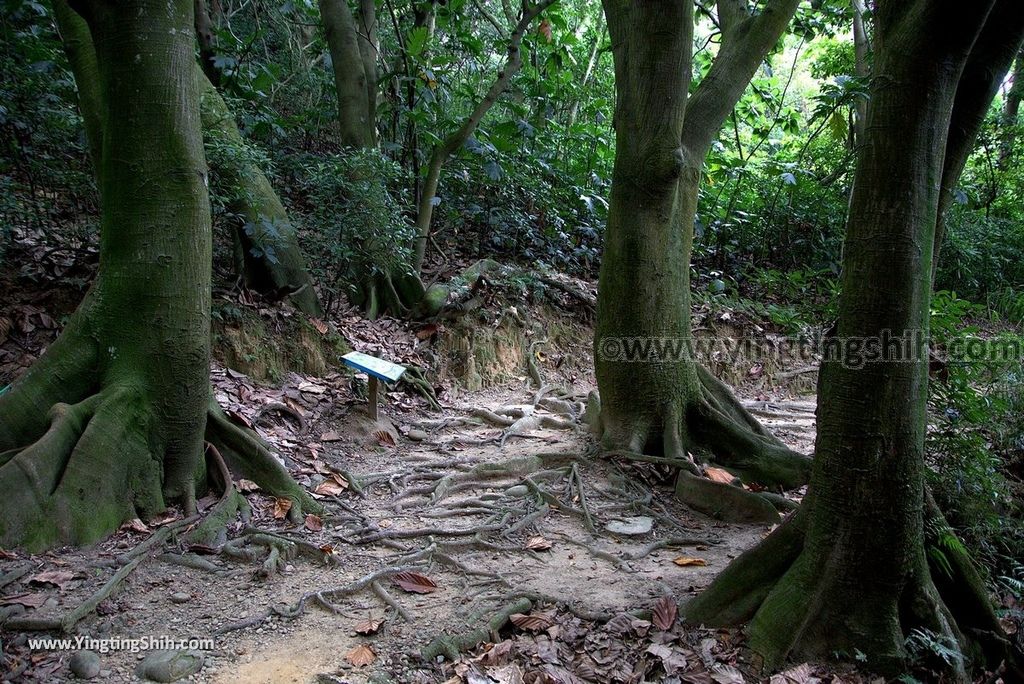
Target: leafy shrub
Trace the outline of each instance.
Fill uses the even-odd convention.
[[[997,360],[950,359],[930,385],[929,405],[931,420],[926,442],[929,483],[940,506],[973,555],[984,559],[986,565],[1006,574],[1012,559],[1024,558],[1024,513],[1006,473],[1024,452],[1024,366],[1021,359],[1011,357]],[[966,318],[984,313],[984,308],[966,301],[949,292],[938,292],[933,300],[932,339],[939,351],[969,336],[982,337],[991,348],[1024,346],[1024,338],[1015,333],[985,334],[976,327],[962,323]]]
[[[318,156],[300,155],[289,157],[285,163],[290,176],[293,199],[303,226],[304,247],[317,281],[329,291],[329,305],[339,293],[355,298],[373,275],[395,275],[410,272],[416,233],[414,228],[403,215],[397,189],[402,178],[399,166],[375,150],[349,151],[342,155]]]
[[[955,206],[946,216],[946,237],[940,252],[936,281],[937,288],[956,291],[976,301],[984,301],[987,295],[1010,287],[1024,285],[1024,264],[1020,257],[1024,250],[1024,231],[1018,222],[1010,219],[990,218],[961,206]]]

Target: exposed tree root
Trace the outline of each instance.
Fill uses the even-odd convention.
[[[407,622],[412,622],[412,618],[409,612],[399,604],[395,598],[381,585],[379,581],[373,581],[370,585],[373,591],[383,602],[394,610],[396,614],[400,616]]]
[[[292,478],[283,464],[279,462],[272,452],[270,446],[257,435],[233,423],[212,398],[208,414],[206,433],[208,441],[218,446],[227,464],[232,471],[255,482],[265,491],[275,496],[289,499],[293,503],[288,513],[289,520],[296,523],[302,521],[306,511],[319,512],[323,510],[321,505],[309,496]]]
[[[497,610],[488,613],[478,612],[466,621],[467,630],[453,635],[440,635],[421,650],[421,657],[428,662],[443,656],[455,662],[461,653],[472,649],[489,639],[499,640],[494,636],[508,621],[510,616],[517,613],[528,613],[532,607],[532,602],[524,597],[512,601]],[[483,623],[484,626],[475,626]]]
[[[431,555],[436,548],[432,545],[408,558],[405,565],[387,567],[368,574],[349,584],[339,587],[308,592],[303,594],[296,603],[286,607],[273,609],[278,615],[288,618],[295,618],[303,614],[306,605],[311,599],[332,612],[339,612],[333,602],[334,600],[360,592],[379,580],[405,572],[411,572],[422,568],[416,562]]]
[[[298,429],[294,434],[299,435],[304,433],[306,429],[306,422],[304,417],[297,411],[291,407],[281,402],[271,402],[258,409],[254,418],[254,422],[258,422],[264,415],[270,412],[276,412],[292,418],[298,423]]]
[[[441,410],[434,387],[426,378],[422,369],[414,366],[406,367],[405,372],[400,380],[400,384],[410,389],[416,394],[425,399],[430,407],[434,410]]]
[[[758,658],[755,665],[766,670],[778,668],[787,658],[826,659],[841,651],[849,658],[861,648],[874,654],[867,667],[880,672],[905,672],[908,656],[904,642],[914,629],[923,629],[992,671],[1004,667],[1021,677],[1020,657],[1004,634],[984,586],[973,564],[958,542],[942,544],[941,537],[952,534],[930,496],[926,496],[927,545],[940,549],[943,561],[927,563],[922,559],[916,564],[899,599],[885,612],[877,602],[868,605],[852,587],[834,587],[836,573],[828,558],[816,563],[817,554],[804,554],[805,538],[814,501],[809,498],[799,510],[757,546],[744,553],[717,576],[711,586],[680,609],[687,621],[714,626],[731,626],[748,622],[749,645]],[[939,664],[951,681],[968,681],[965,659]]]
[[[3,625],[4,629],[27,631],[61,631],[68,633],[83,619],[92,613],[100,603],[114,594],[125,580],[147,557],[149,551],[164,544],[172,534],[195,522],[197,515],[174,522],[161,528],[127,554],[120,556],[117,560],[120,566],[110,579],[79,606],[59,617],[52,618],[18,617],[9,618]]]
[[[231,476],[219,466],[209,470],[204,460],[185,453],[173,458],[168,444],[156,448],[168,450],[164,462],[153,453],[152,432],[159,421],[154,403],[134,384],[110,385],[92,394],[53,384],[54,378],[72,380],[75,369],[66,365],[94,361],[90,355],[66,349],[65,367],[54,365],[49,354],[0,400],[0,407],[6,414],[0,429],[0,486],[7,494],[0,503],[0,543],[6,546],[22,545],[31,550],[40,550],[61,542],[81,545],[98,541],[130,518],[150,519],[165,510],[168,502],[178,501],[189,515],[195,513],[197,496],[210,486],[229,493]],[[208,441],[220,447],[230,466],[274,495],[293,500],[292,516],[300,520],[303,509],[321,509],[298,485],[257,435],[233,424],[211,398],[206,430]],[[225,521],[247,505],[239,495],[218,503],[216,513]],[[52,400],[42,425],[31,409],[55,397],[77,395],[76,404]],[[77,338],[77,329],[69,325],[69,331],[50,350],[63,350]],[[212,530],[214,514],[203,526]]]
[[[713,517],[732,522],[774,523],[780,521],[776,507],[790,508],[778,497],[766,497],[739,487],[706,479],[690,454],[702,456],[727,469],[741,481],[790,490],[807,483],[810,475],[810,458],[791,450],[768,432],[731,392],[729,388],[699,364],[695,364],[697,385],[694,398],[680,407],[667,405],[659,419],[630,416],[612,418],[602,411],[599,397],[593,392],[589,399],[585,419],[600,436],[608,450],[605,455],[679,468],[676,484],[676,496],[693,509]]]

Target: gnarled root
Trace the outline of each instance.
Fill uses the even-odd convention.
[[[676,485],[676,497],[695,510],[716,518],[732,522],[776,523],[782,519],[776,509],[789,510],[793,507],[783,498],[770,492],[756,493],[734,485],[711,481],[703,476],[701,469],[690,456],[691,450],[710,456],[711,460],[729,470],[738,480],[783,489],[797,488],[809,481],[811,458],[791,450],[767,431],[733,395],[726,386],[701,367],[697,366],[698,385],[694,396],[688,400],[666,401],[659,416],[629,415],[611,418],[601,410],[599,397],[592,394],[587,406],[587,421],[602,437],[609,456],[673,466],[679,469]],[[661,451],[663,455],[643,453],[648,450]]]
[[[766,671],[777,669],[788,659],[827,659],[838,653],[850,657],[861,651],[868,654],[867,669],[885,674],[906,673],[909,657],[907,640],[915,630],[925,630],[931,638],[945,643],[952,653],[959,650],[967,659],[994,671],[1001,667],[1020,674],[1019,657],[1006,639],[976,570],[957,544],[947,547],[945,569],[936,568],[919,555],[907,572],[905,584],[900,590],[885,586],[866,589],[850,586],[840,553],[807,552],[807,534],[815,501],[809,496],[800,510],[759,544],[732,562],[706,590],[680,609],[686,621],[719,627],[748,623],[749,644],[756,657],[755,665]],[[930,665],[945,672],[950,681],[969,681],[965,658],[950,657]],[[928,496],[926,519],[945,521]]]
[[[78,363],[93,363],[93,356],[69,350],[63,364],[54,365],[49,354],[0,400],[0,440],[0,489],[6,493],[0,501],[0,544],[39,550],[61,543],[81,545],[96,542],[132,518],[148,519],[164,511],[170,502],[180,503],[188,514],[194,514],[196,497],[210,487],[226,493],[201,529],[212,530],[214,517],[223,523],[248,506],[230,485],[230,476],[218,467],[210,470],[198,450],[192,465],[173,459],[165,443],[160,454],[152,450],[158,421],[148,394],[129,381],[97,388],[89,380],[91,374],[77,368]],[[231,423],[212,401],[207,428],[208,441],[220,446],[230,465],[269,492],[293,500],[292,514],[298,518],[304,508],[317,510],[319,506],[300,488],[257,435]],[[64,395],[76,397],[75,403],[61,403],[59,387],[48,373],[94,386],[90,392],[75,386],[65,388]],[[32,413],[45,415],[44,423]],[[63,336],[55,345],[63,348]]]
[[[424,660],[431,661],[440,656],[444,656],[453,662],[458,660],[460,653],[470,650],[492,637],[508,622],[511,615],[519,613],[528,613],[532,607],[532,602],[526,598],[519,598],[490,613],[489,618],[479,612],[467,620],[467,630],[453,635],[441,635],[437,637],[421,650],[421,655]]]
[[[300,522],[306,512],[322,512],[322,507],[299,486],[271,451],[269,445],[253,432],[233,423],[211,397],[206,429],[206,437],[209,442],[218,446],[228,467],[234,472],[257,483],[263,490],[275,496],[288,499],[293,503],[288,513],[289,521]]]

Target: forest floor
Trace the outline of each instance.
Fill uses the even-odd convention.
[[[289,373],[275,383],[258,381],[215,363],[213,378],[217,399],[233,419],[252,426],[277,448],[290,471],[326,508],[300,525],[286,523],[282,504],[245,481],[238,482],[252,509],[252,519],[229,528],[229,547],[259,554],[254,562],[229,558],[224,550],[172,541],[146,548],[141,562],[69,633],[98,639],[213,638],[213,643],[149,670],[166,680],[190,671],[189,682],[442,682],[480,684],[551,682],[753,682],[738,632],[683,628],[674,618],[674,601],[700,591],[727,563],[770,531],[765,526],[725,524],[694,513],[673,500],[671,474],[649,464],[622,465],[601,461],[580,417],[593,381],[588,325],[566,309],[537,316],[511,353],[490,337],[492,368],[473,368],[474,377],[491,378],[486,387],[464,390],[455,374],[434,376],[442,409],[397,390],[384,395],[380,425],[367,420],[361,380],[340,369],[318,376]],[[156,521],[135,521],[93,549],[61,549],[38,555],[0,550],[0,609],[24,619],[61,617],[95,595],[123,566],[125,555],[179,519],[173,511]],[[388,320],[369,323],[354,315],[333,321],[356,349],[402,362],[429,361],[434,368],[447,368],[441,355],[429,351],[449,330]],[[767,387],[755,365],[738,391],[745,401],[790,446],[808,453],[814,438],[813,396],[794,394],[794,386]],[[32,647],[28,639],[60,633],[2,630],[4,681],[69,681],[73,649]],[[5,310],[14,330],[0,349],[0,370],[14,376],[46,340],[33,333],[57,327],[45,301],[25,297]],[[99,654],[99,672],[104,681],[134,681],[163,656],[130,647]],[[858,675],[803,665],[771,682],[862,681]],[[546,384],[539,390],[521,361],[529,353]],[[556,329],[567,331],[544,347],[529,341]]]

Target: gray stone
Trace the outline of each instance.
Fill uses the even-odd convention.
[[[181,592],[175,592],[170,595],[170,602],[177,604],[181,604],[186,603],[190,601],[192,597],[189,593]]]
[[[613,520],[606,525],[606,529],[615,534],[630,536],[641,535],[646,534],[651,531],[653,524],[653,518],[645,516],[638,516],[628,518]]]
[[[196,651],[156,651],[147,655],[144,659],[136,668],[136,674],[141,678],[165,684],[171,683],[187,677],[200,671],[204,663],[204,656],[202,652]]]
[[[76,652],[71,658],[69,665],[71,672],[78,677],[82,679],[93,679],[100,675],[101,667],[100,658],[95,652],[84,650]]]
[[[420,442],[427,440],[429,436],[427,432],[419,429],[410,429],[406,435],[411,441]]]
[[[506,496],[517,498],[525,496],[529,493],[529,488],[525,485],[516,485],[506,489],[505,492]]]

